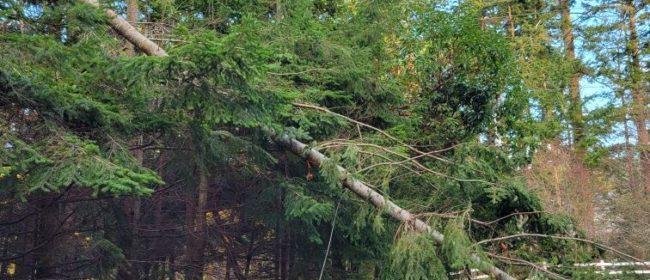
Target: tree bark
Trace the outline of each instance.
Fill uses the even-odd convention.
[[[119,17],[114,11],[109,9],[104,9],[109,18],[109,23],[119,34],[127,39],[127,40],[147,54],[153,56],[165,56],[168,54],[155,43],[142,34],[135,28],[125,20]],[[84,3],[91,5],[95,7],[100,7],[98,2],[95,0],[78,0]]]
[[[128,0],[127,3],[127,20],[132,26],[136,27],[137,25],[138,15],[139,11],[138,0]],[[135,47],[132,43],[128,42],[127,43],[127,53],[131,56],[135,55]]]
[[[369,201],[375,206],[385,211],[397,220],[406,223],[411,224],[416,231],[423,233],[430,234],[434,241],[440,244],[444,239],[444,235],[434,229],[408,211],[400,207],[360,181],[351,177],[347,171],[342,166],[337,166],[339,173],[339,178],[343,185],[359,196]],[[267,135],[296,155],[306,158],[319,165],[329,160],[325,155],[313,149],[308,148],[306,144],[300,142],[285,135],[279,135],[270,129],[265,129]],[[493,276],[500,280],[514,280],[517,279],[489,263],[484,261],[478,255],[472,255],[471,259],[482,272]],[[136,39],[142,37],[146,38],[131,26],[129,25],[130,28],[123,28],[127,34],[123,34],[124,37],[142,49],[146,48],[148,43]],[[167,56],[166,52],[159,47],[154,43],[147,39],[147,41],[154,45],[154,50],[159,50],[158,52],[146,53],[153,56]],[[123,23],[127,24],[129,23],[116,17],[109,22],[116,30]],[[79,0],[86,3],[90,3],[94,2],[96,7],[96,2],[92,0]],[[107,13],[115,13],[107,9]],[[130,34],[134,32],[138,34]]]

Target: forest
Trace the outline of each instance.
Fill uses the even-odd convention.
[[[649,279],[650,267],[650,1],[641,0],[0,0],[0,279],[199,279],[361,279]]]

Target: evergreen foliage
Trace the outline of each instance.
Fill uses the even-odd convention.
[[[385,277],[388,279],[392,278],[413,279],[449,279],[441,261],[437,254],[437,248],[434,242],[430,238],[425,235],[414,233],[408,233],[398,239],[391,252],[391,256],[390,269]]]
[[[483,26],[476,21],[487,12],[503,13],[505,6],[494,1],[463,1],[456,7],[433,1],[138,1],[140,24],[137,29],[151,37],[170,54],[164,57],[148,57],[134,51],[105,24],[108,19],[102,11],[73,1],[0,1],[0,176],[0,204],[10,206],[0,212],[0,263],[19,260],[19,276],[26,279],[58,276],[109,279],[148,279],[217,277],[295,279],[316,279],[324,264],[325,279],[449,279],[451,274],[479,266],[470,256],[478,254],[519,277],[544,277],[528,268],[511,267],[502,257],[564,265],[593,260],[601,252],[571,239],[495,238],[522,233],[585,237],[571,218],[546,212],[542,200],[529,188],[522,173],[544,141],[558,137],[566,128],[566,101],[562,95],[571,67],[546,35],[556,21],[551,17],[534,17],[518,23],[514,39],[497,24]],[[446,238],[438,245],[429,234],[417,234],[409,223],[398,224],[388,214],[342,188],[339,165],[392,201],[425,219]],[[328,155],[330,160],[319,164],[290,154],[265,136],[264,131],[278,131]],[[546,1],[530,1],[514,6],[515,13],[552,10]],[[102,4],[124,13],[129,1],[109,1]],[[609,117],[609,110],[592,114],[594,124]],[[68,250],[55,250],[65,244],[76,245]],[[29,232],[34,240],[21,237],[22,232]],[[580,274],[572,271],[556,271],[564,275]]]

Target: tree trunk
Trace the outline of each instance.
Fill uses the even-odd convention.
[[[275,3],[275,17],[279,19],[283,19],[284,18],[284,14],[283,9],[282,0],[276,0]]]
[[[280,259],[281,265],[281,279],[284,280],[290,279],[289,278],[288,274],[289,270],[289,233],[287,230],[283,231],[283,237],[281,243],[281,261]]]
[[[9,247],[8,237],[2,236],[0,236],[0,248],[2,248],[2,252],[0,256],[3,258],[7,258],[8,245]],[[12,262],[8,261],[3,261],[1,262],[0,263],[0,279],[2,280],[9,279],[9,275],[7,273],[7,269],[9,265]]]
[[[290,233],[289,234],[289,245],[288,260],[289,264],[288,265],[288,276],[291,280],[295,266],[296,258],[296,243],[294,234]]]
[[[121,204],[122,208],[118,209],[126,220],[120,223],[121,240],[120,245],[123,250],[127,260],[137,260],[138,246],[139,223],[141,207],[141,198],[133,195],[132,196],[126,197]],[[120,265],[118,269],[118,275],[120,279],[139,279],[138,263],[130,263],[128,264]],[[144,158],[143,150],[140,148],[135,150],[134,151],[134,156],[137,162],[142,165]],[[131,144],[137,146],[141,145],[143,140],[141,136],[132,139]]]
[[[58,203],[60,198],[65,194],[48,193],[40,195],[41,199],[39,205],[40,211],[37,224],[38,228],[38,235],[35,241],[35,247],[40,246],[40,248],[34,251],[35,269],[36,279],[54,279],[63,277],[58,273],[57,259],[59,235],[65,221],[61,216]]]
[[[440,244],[444,241],[444,236],[408,211],[400,207],[360,181],[350,177],[348,172],[342,166],[337,166],[339,173],[339,178],[343,185],[378,208],[382,209],[399,221],[413,225],[414,229],[419,232],[430,234],[434,241]],[[145,41],[139,40],[145,37],[131,26],[125,21],[118,18],[113,11],[107,9],[107,14],[114,15],[113,19],[109,22],[113,28],[122,30],[121,34],[135,45],[142,49],[158,50],[155,52],[146,52],[147,54],[155,56],[167,56],[166,52],[149,40]],[[271,130],[265,129],[267,135],[296,155],[306,158],[319,165],[329,160],[326,156],[302,143],[285,135],[278,135]],[[482,272],[493,276],[500,280],[515,280],[515,278],[489,263],[484,261],[478,255],[472,255],[471,259]],[[79,0],[84,2],[97,5],[95,1],[91,0]],[[121,26],[125,23],[128,27]]]
[[[38,231],[39,219],[38,215],[34,215],[28,219],[28,220],[25,224],[24,229],[26,233],[25,240],[23,246],[23,251],[30,250],[37,246],[38,238]],[[17,275],[16,275],[18,279],[34,279],[35,275],[35,269],[37,264],[36,259],[34,254],[27,254],[24,258],[23,263],[26,268],[17,270]]]
[[[640,179],[641,185],[646,195],[650,195],[650,146],[648,129],[646,125],[647,119],[648,121],[645,94],[643,87],[643,71],[640,66],[639,49],[639,43],[636,24],[636,9],[632,0],[626,0],[626,8],[629,18],[628,22],[629,34],[628,46],[626,52],[630,59],[629,72],[631,84],[631,90],[633,99],[632,110],[632,116],[637,129],[637,146],[639,151],[642,174]]]
[[[188,240],[185,254],[187,258],[187,266],[185,278],[189,280],[195,280],[202,279],[204,260],[204,253],[206,241],[206,221],[205,216],[207,204],[208,190],[208,177],[207,170],[202,166],[197,166],[197,176],[199,180],[196,190],[196,203],[192,203],[196,207],[188,207],[186,210],[192,215],[187,217],[190,221],[187,221],[192,224],[188,226]],[[192,196],[188,196],[188,200],[193,198]]]
[[[235,249],[229,237],[226,236],[222,230],[221,236],[224,246],[226,257],[226,261],[228,269],[228,276],[232,270],[232,272],[238,280],[245,280],[246,278],[241,270],[237,261],[237,257],[234,251]]]
[[[137,25],[139,9],[138,4],[138,0],[128,0],[127,3],[127,20],[132,26],[136,27]],[[127,51],[127,54],[131,56],[135,55],[135,47],[132,43],[128,42],[126,47]]]
[[[512,14],[512,10],[511,5],[508,5],[508,32],[512,40],[515,36],[515,31],[514,20]]]
[[[282,235],[281,218],[277,216],[275,223],[275,228],[274,235],[275,233],[274,246],[274,280],[281,280],[281,275],[282,255],[281,251]],[[282,214],[282,193],[278,192],[276,196],[276,211]]]
[[[124,248],[127,259],[138,259],[137,253],[139,240],[138,241],[140,223],[139,225],[141,206],[141,198],[134,196],[126,198],[124,208],[128,215],[127,214],[130,230],[130,236],[128,236],[129,242],[129,248]],[[135,27],[137,24],[137,19],[139,11],[138,0],[127,0],[127,20],[129,24]],[[139,164],[143,166],[144,158],[144,153],[141,146],[143,143],[143,136],[141,135],[131,141],[140,148],[134,150],[134,156]],[[139,278],[138,264],[130,264],[129,266],[123,268],[129,270],[128,274],[130,278],[135,279]],[[127,41],[126,46],[127,55],[131,56],[135,56],[135,47],[132,43]],[[119,275],[126,275],[122,271]]]
[[[574,158],[573,167],[577,180],[574,181],[578,188],[583,203],[581,219],[589,237],[593,237],[595,233],[594,223],[593,194],[589,180],[590,177],[584,164],[585,147],[584,146],[584,122],[582,112],[582,102],[580,94],[580,83],[581,75],[577,60],[576,61],[574,38],[570,12],[570,5],[569,0],[560,0],[561,18],[561,30],[563,38],[565,54],[572,67],[571,68],[569,90],[568,90],[570,99],[569,110],[569,114],[573,132],[573,138]]]
[[[574,41],[573,28],[571,20],[569,0],[560,0],[561,16],[561,30],[563,37],[565,54],[571,65],[569,92],[569,96],[571,101],[569,108],[569,112],[571,123],[573,127],[573,133],[574,147],[577,153],[581,156],[584,152],[583,142],[584,136],[584,122],[582,112],[582,103],[580,95],[580,84],[581,74],[577,64]]]
[[[256,236],[256,230],[254,227],[251,232],[250,238],[250,242],[247,250],[245,266],[244,271],[244,276],[247,280],[248,278],[250,273],[250,269],[252,260],[254,253],[255,244]]]

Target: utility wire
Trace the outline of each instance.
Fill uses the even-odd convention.
[[[319,280],[322,280],[325,268],[329,253],[332,241],[334,231],[339,208],[342,198],[339,198],[335,211],[331,227],[331,230],[328,243],[327,246],[326,252],[322,266],[319,277]]]

